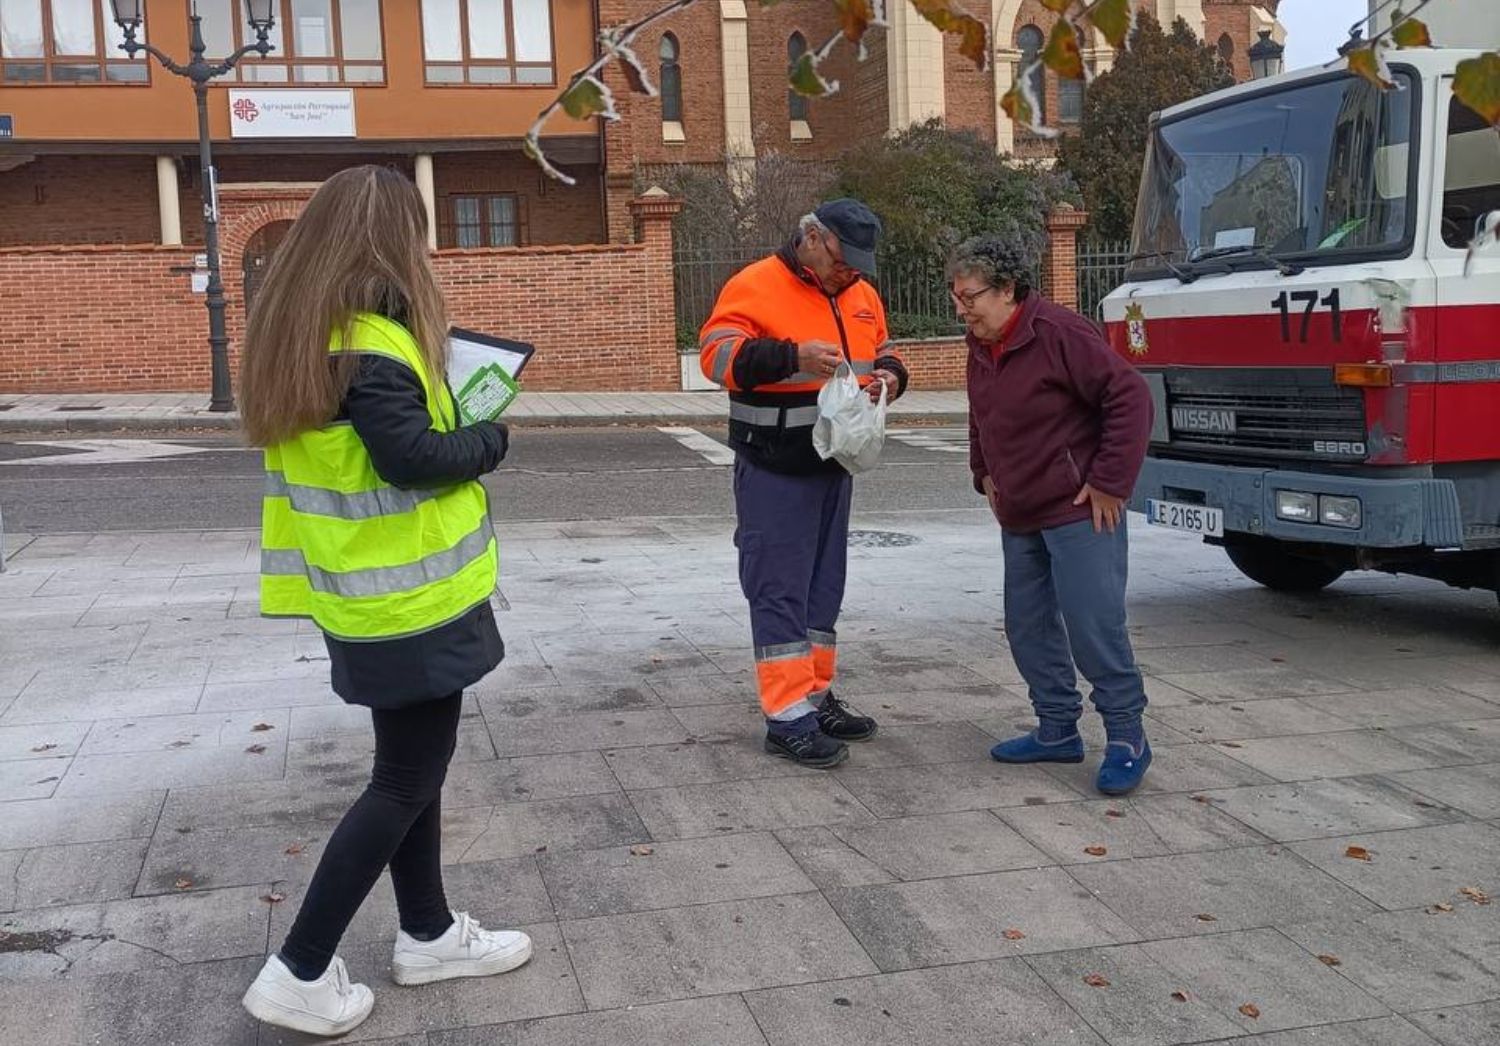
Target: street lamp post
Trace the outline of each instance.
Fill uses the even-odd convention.
[[[264,58],[273,48],[268,38],[274,24],[275,0],[247,0],[248,22],[258,35],[255,43],[243,46],[219,63],[208,63],[200,16],[194,4],[191,12],[190,61],[184,67],[152,45],[138,41],[135,35],[142,23],[144,0],[112,0],[115,20],[125,34],[121,47],[132,59],[145,50],[167,70],[192,82],[196,100],[208,279],[205,298],[209,314],[212,381],[210,412],[231,412],[235,407],[229,368],[224,290],[221,278],[218,233],[217,178],[213,167],[208,118],[207,95],[210,82],[232,70],[242,57],[254,51]]]
[[[1271,30],[1263,30],[1258,32],[1259,40],[1249,48],[1248,53],[1253,78],[1262,79],[1278,75],[1283,71],[1284,47],[1272,39]]]

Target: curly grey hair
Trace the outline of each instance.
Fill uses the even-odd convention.
[[[1016,302],[1024,300],[1030,292],[1036,263],[1026,248],[1006,238],[991,234],[973,237],[960,244],[951,257],[947,267],[947,277],[950,285],[954,279],[965,276],[977,276],[988,285],[996,288],[1013,287]]]

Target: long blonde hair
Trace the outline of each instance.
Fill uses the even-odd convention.
[[[446,373],[446,307],[429,261],[426,212],[414,183],[392,168],[366,164],[338,172],[319,187],[277,250],[248,320],[240,372],[240,405],[243,424],[251,443],[266,447],[330,422],[337,414],[358,360],[352,353],[330,357],[329,340],[335,330],[347,331],[357,313],[374,312],[397,320],[415,337],[433,377]]]

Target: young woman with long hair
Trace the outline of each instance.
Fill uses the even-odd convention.
[[[455,746],[464,690],[498,665],[505,653],[489,601],[496,580],[497,550],[481,476],[496,468],[507,452],[507,430],[500,424],[460,425],[446,375],[447,317],[429,260],[425,209],[412,182],[394,169],[367,165],[342,171],[321,185],[279,248],[248,321],[239,395],[248,438],[265,449],[267,480],[262,529],[262,614],[312,617],[326,636],[334,691],[347,702],[371,707],[376,747],[372,779],[329,839],[291,930],[244,996],[245,1008],[262,1021],[314,1034],[342,1035],[361,1023],[374,1007],[370,988],[352,982],[335,947],[378,877],[389,866],[399,913],[393,967],[396,983],[408,985],[505,972],[528,961],[532,945],[525,933],[488,931],[446,903],[440,865],[440,793]]]

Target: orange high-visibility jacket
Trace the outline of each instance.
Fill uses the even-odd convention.
[[[863,279],[832,297],[798,263],[791,245],[776,254],[747,266],[727,282],[700,333],[700,364],[705,376],[728,389],[730,400],[730,444],[762,466],[785,472],[814,472],[838,466],[820,461],[811,445],[811,430],[817,414],[816,399],[825,379],[798,369],[798,345],[819,339],[839,346],[862,386],[870,383],[873,370],[885,368],[898,376],[898,395],[908,382],[905,365],[889,342],[884,309],[875,288]]]

